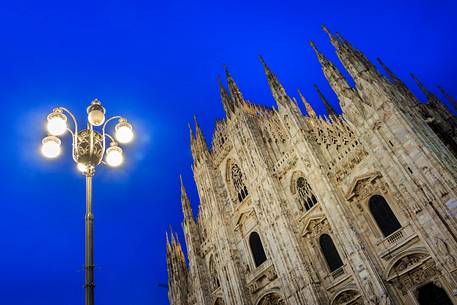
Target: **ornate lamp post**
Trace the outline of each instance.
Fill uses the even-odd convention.
[[[123,151],[118,142],[124,144],[128,143],[134,138],[132,126],[126,119],[120,116],[115,116],[111,117],[105,121],[105,109],[101,104],[99,100],[94,99],[87,109],[88,117],[87,129],[79,131],[77,122],[75,116],[68,110],[62,107],[56,108],[47,117],[47,129],[49,133],[42,141],[41,151],[44,156],[51,159],[59,156],[61,152],[61,141],[58,136],[63,136],[66,131],[70,132],[72,139],[72,155],[77,167],[86,177],[86,188],[85,241],[85,305],[94,305],[94,270],[93,247],[93,224],[92,201],[92,178],[95,172],[95,167],[100,164],[106,164],[113,167],[120,166],[123,162]],[[106,132],[106,127],[108,123],[115,120],[119,121],[115,126],[115,136],[113,137]],[[67,113],[71,118],[73,123],[73,130],[68,125]],[[106,148],[107,140],[109,140],[109,147]],[[95,131],[94,127],[99,127],[99,131]]]

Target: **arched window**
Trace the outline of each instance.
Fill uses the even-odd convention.
[[[259,234],[256,232],[250,233],[249,242],[252,254],[254,259],[255,265],[257,267],[261,265],[265,260],[266,262],[266,256]]]
[[[217,269],[216,271],[215,264],[212,256],[209,262],[209,268],[211,280],[211,284],[213,289],[216,289],[220,287],[220,282],[218,276]]]
[[[244,185],[243,176],[241,170],[237,164],[233,164],[231,170],[231,176],[233,185],[237,193],[238,199],[240,203],[248,196],[248,192],[245,183]]]
[[[343,265],[343,263],[339,254],[335,246],[331,237],[327,234],[324,234],[320,236],[319,241],[320,247],[331,273]]]
[[[379,195],[375,195],[370,198],[369,203],[369,209],[378,226],[382,232],[385,237],[389,236],[391,234],[401,228],[401,226],[399,222],[392,211],[384,197]]]
[[[315,196],[312,191],[311,187],[304,177],[299,177],[296,182],[296,186],[298,197],[299,203],[300,201],[301,206],[305,208],[305,210],[309,210],[312,207],[317,203],[317,200]]]

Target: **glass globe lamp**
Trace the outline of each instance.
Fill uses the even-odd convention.
[[[103,107],[98,99],[94,99],[91,104],[87,109],[88,117],[88,121],[94,126],[99,126],[103,124],[105,120],[105,113],[106,111],[104,107]]]
[[[61,141],[58,137],[54,136],[46,136],[42,141],[41,153],[47,158],[55,158],[59,156],[61,152]]]
[[[111,143],[110,147],[106,150],[106,161],[109,166],[116,167],[120,166],[123,162],[124,158],[122,149],[114,143]]]
[[[128,123],[126,119],[122,118],[118,120],[120,121],[119,122],[115,127],[115,137],[117,141],[124,144],[128,143],[132,141],[134,137],[132,125]]]
[[[58,109],[54,109],[52,113],[50,113],[47,117],[47,129],[50,134],[54,136],[58,136],[62,135],[66,132],[67,128],[67,119],[66,115],[62,113],[62,110]]]

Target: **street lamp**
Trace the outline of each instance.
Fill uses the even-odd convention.
[[[62,107],[56,108],[47,116],[47,128],[49,135],[43,138],[42,143],[41,151],[44,156],[51,159],[56,158],[61,154],[61,141],[58,136],[62,136],[68,131],[72,137],[72,156],[80,172],[86,176],[86,183],[85,248],[85,305],[94,305],[94,286],[93,231],[92,194],[92,178],[95,172],[95,167],[100,164],[105,164],[112,167],[118,167],[123,163],[124,159],[123,151],[118,142],[124,144],[131,142],[134,136],[132,126],[126,119],[120,116],[113,116],[105,121],[105,115],[106,111],[98,99],[94,99],[87,109],[87,128],[78,132],[78,125],[75,116],[67,109]],[[106,132],[106,127],[108,123],[118,119],[118,122],[115,127],[115,136],[113,137]],[[73,130],[68,124],[67,114],[71,117],[73,124]],[[93,128],[101,125],[98,131]],[[110,147],[106,148],[108,139]]]

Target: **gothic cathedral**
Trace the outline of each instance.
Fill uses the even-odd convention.
[[[403,82],[379,60],[388,77],[384,76],[365,56],[340,35],[334,35],[324,27],[341,62],[356,84],[352,87],[335,65],[311,43],[328,81],[338,98],[343,113],[339,115],[316,87],[329,115],[323,117],[316,115],[311,105],[299,94],[308,114],[302,114],[295,99],[290,98],[276,76],[261,59],[277,107],[271,108],[253,104],[246,100],[231,75],[227,72],[228,92],[220,82],[220,94],[227,118],[217,122],[211,146],[207,145],[198,123],[190,131],[194,178],[197,185],[200,201],[197,219],[193,215],[185,188],[181,183],[184,232],[189,264],[174,233],[167,237],[167,257],[169,297],[171,305],[302,305],[383,304],[414,305],[457,305],[457,224],[455,216],[457,209],[457,120],[440,99],[413,77],[427,98],[427,102],[420,102]],[[443,89],[439,88],[453,106],[457,104]]]

